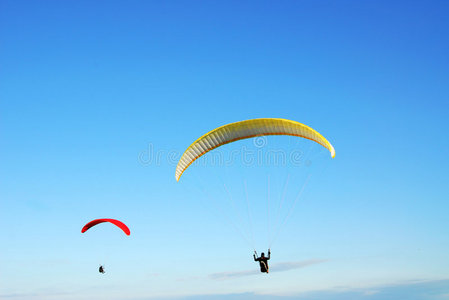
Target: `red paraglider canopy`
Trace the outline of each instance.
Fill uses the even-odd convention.
[[[106,219],[97,219],[93,220],[88,223],[82,228],[81,233],[83,233],[92,227],[104,222],[108,222],[113,224],[123,230],[123,231],[126,235],[130,235],[130,231],[128,227],[123,223],[120,221],[114,219],[110,219],[104,218]]]

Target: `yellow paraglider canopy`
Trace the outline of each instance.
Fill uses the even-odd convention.
[[[177,165],[175,175],[177,182],[185,170],[197,159],[206,153],[221,146],[235,141],[259,136],[274,135],[286,135],[302,137],[313,141],[321,145],[330,151],[332,158],[335,158],[335,151],[332,145],[319,133],[310,127],[298,122],[290,120],[278,118],[261,118],[242,121],[229,124],[222,126],[211,131],[202,136],[189,146],[183,154]]]

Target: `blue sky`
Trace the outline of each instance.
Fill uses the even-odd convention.
[[[447,192],[448,179],[449,47],[448,3],[441,1],[191,1],[94,1],[1,1],[0,10],[0,223],[5,232],[0,237],[0,298],[11,299],[194,299],[200,295],[222,299],[277,299],[408,299],[447,299],[449,294],[449,228]],[[196,190],[196,178],[211,179],[206,173],[216,169],[197,166],[178,183],[174,178],[176,159],[197,137],[222,124],[259,117],[277,117],[295,120],[313,127],[329,139],[336,149],[336,159],[326,161],[299,202],[273,246],[272,271],[268,276],[257,273],[258,266],[251,260],[252,248],[221,215],[220,201],[208,203]],[[85,222],[102,217],[119,218],[131,228],[130,238],[106,224],[82,235],[80,231]],[[240,179],[256,168],[239,168],[237,163],[225,168],[222,176],[238,192]],[[291,151],[295,145],[288,140],[268,139],[269,145]],[[95,271],[99,263],[107,265],[105,277]],[[267,250],[262,237],[255,246],[259,252]],[[255,145],[249,141],[234,145],[239,149]],[[271,177],[273,181],[283,170],[276,169]],[[253,195],[266,189],[262,182]],[[246,209],[240,193],[240,207]]]

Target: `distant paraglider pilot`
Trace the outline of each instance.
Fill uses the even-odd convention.
[[[253,254],[254,260],[254,261],[258,261],[260,265],[260,271],[265,273],[269,273],[268,260],[270,259],[270,255],[271,253],[269,248],[268,253],[268,257],[265,257],[264,253],[262,252],[260,257],[256,258],[257,253],[255,252],[254,256]]]
[[[105,273],[104,266],[100,265],[99,270],[100,273],[104,274]]]

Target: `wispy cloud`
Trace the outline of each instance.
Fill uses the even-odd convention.
[[[398,299],[417,300],[437,300],[448,299],[444,297],[449,291],[449,280],[421,281],[412,281],[393,284],[373,287],[338,290],[317,291],[303,294],[297,296],[291,299],[300,300],[310,299],[319,300],[344,300],[348,299],[361,300],[394,300]],[[285,298],[286,300],[291,298]]]
[[[59,292],[42,292],[40,293],[14,293],[0,294],[0,299],[7,299],[5,298],[12,299],[32,299],[34,298],[43,299],[51,297],[58,297],[71,295],[71,293]]]
[[[224,272],[214,273],[209,275],[209,278],[216,280],[221,280],[233,278],[240,277],[248,276],[257,274],[260,272],[256,269],[254,270],[237,271],[229,272]]]
[[[301,261],[285,262],[277,263],[270,266],[270,272],[279,272],[291,270],[296,269],[303,268],[307,266],[321,263],[327,261],[322,259],[313,259],[309,260]],[[247,276],[259,274],[260,272],[257,267],[252,270],[236,271],[224,272],[209,274],[209,278],[216,280],[222,280],[234,278]]]
[[[181,281],[179,282],[185,281],[196,280],[202,278],[198,276],[187,276],[185,277],[180,277],[175,280],[177,281]]]
[[[292,262],[284,262],[273,264],[270,268],[270,272],[276,272],[287,271],[289,270],[303,268],[307,266],[322,263],[327,261],[329,260],[319,259],[312,259],[308,260]]]
[[[449,280],[435,280],[433,281],[419,281],[378,286],[363,288],[347,288],[343,290],[339,289],[332,289],[303,293],[289,296],[267,295],[261,295],[253,293],[228,294],[202,295],[196,295],[183,297],[169,298],[172,300],[198,300],[202,299],[213,300],[313,300],[380,300],[396,300],[400,299],[413,300],[441,300],[448,299],[449,291]],[[164,298],[141,298],[141,300],[159,300]]]

